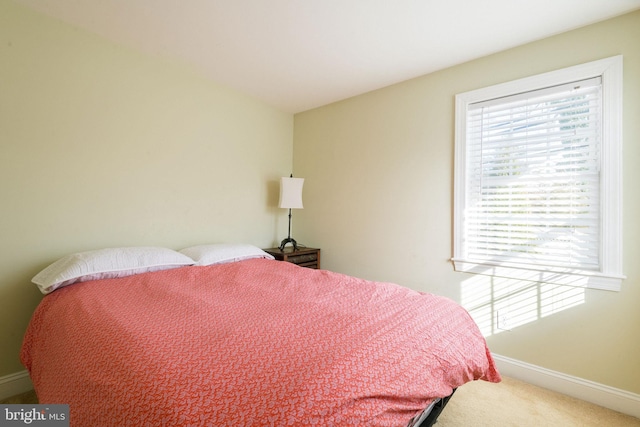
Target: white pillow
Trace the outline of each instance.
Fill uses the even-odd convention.
[[[35,276],[32,280],[38,287],[43,294],[48,294],[61,287],[78,282],[111,278],[125,277],[135,274],[162,270],[195,264],[191,258],[170,249],[159,247],[126,247],[122,248],[111,248],[75,253],[60,259],[47,267]]]
[[[256,258],[274,259],[273,256],[252,245],[246,244],[211,244],[209,245],[200,245],[186,248],[179,251],[181,253],[193,259],[196,263],[195,265],[203,266],[215,264],[220,264],[233,262]]]

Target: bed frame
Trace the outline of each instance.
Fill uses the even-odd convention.
[[[438,417],[445,407],[450,399],[453,395],[456,390],[455,388],[450,395],[443,398],[439,398],[435,400],[423,411],[420,414],[413,418],[407,427],[429,427],[433,426],[436,422]]]

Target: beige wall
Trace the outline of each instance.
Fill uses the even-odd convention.
[[[17,357],[26,325],[41,296],[29,279],[56,258],[71,252],[113,246],[156,245],[177,248],[192,244],[212,242],[244,242],[269,247],[286,235],[286,213],[277,208],[278,178],[291,172],[293,117],[206,80],[191,69],[150,57],[144,56],[23,8],[5,0],[0,1],[0,377],[23,370]]]
[[[323,267],[371,279],[397,282],[416,289],[446,295],[461,302],[470,309],[485,333],[492,351],[498,354],[564,373],[636,393],[640,392],[640,296],[639,240],[640,194],[637,185],[640,178],[640,11],[608,21],[556,36],[337,103],[296,115],[294,126],[294,168],[297,175],[305,178],[305,209],[295,215],[296,237],[300,243],[323,248]],[[549,286],[455,273],[449,260],[452,255],[452,215],[454,132],[454,94],[610,56],[624,54],[624,262],[627,278],[621,292],[601,291]],[[498,330],[492,321],[499,310],[509,314],[512,331]]]

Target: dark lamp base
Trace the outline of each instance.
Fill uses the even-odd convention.
[[[293,245],[294,251],[298,249],[297,243],[293,238],[289,237],[282,241],[279,247],[280,251],[283,251],[285,247],[288,243],[291,243]]]

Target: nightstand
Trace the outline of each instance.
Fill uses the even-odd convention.
[[[321,250],[317,248],[298,248],[295,252],[293,247],[285,247],[282,251],[278,248],[274,248],[264,249],[264,251],[275,257],[276,260],[288,262],[304,267],[315,269],[320,269],[320,258]]]

